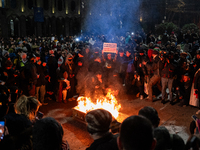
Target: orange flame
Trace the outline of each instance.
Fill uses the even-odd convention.
[[[96,104],[91,101],[91,98],[85,97],[82,96],[77,99],[78,103],[78,104],[79,105],[74,108],[82,112],[86,113],[92,110],[97,109],[104,109],[108,111],[112,114],[114,118],[117,118],[119,114],[119,109],[121,108],[121,104],[118,104],[118,103],[115,97],[110,93],[112,92],[108,92],[106,96],[104,97],[99,97],[101,98],[97,99]]]

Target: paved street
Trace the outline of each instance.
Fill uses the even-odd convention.
[[[120,110],[120,112],[128,116],[132,115],[136,115],[141,108],[145,106],[151,106],[155,108],[158,112],[159,116],[161,120],[160,125],[162,125],[166,126],[171,133],[175,133],[181,136],[186,142],[189,136],[189,127],[190,123],[192,120],[191,116],[196,113],[198,109],[190,106],[185,107],[181,107],[177,104],[172,106],[168,103],[164,104],[161,103],[161,101],[151,102],[146,102],[148,101],[138,99],[130,95],[127,96],[124,96],[123,100],[118,100],[122,107]],[[87,132],[86,127],[85,125],[77,121],[72,118],[72,108],[77,105],[76,101],[69,102],[65,104],[63,103],[59,103],[52,101],[48,101],[49,104],[47,106],[43,106],[39,109],[44,113],[45,117],[50,116],[54,118],[61,123],[64,129],[64,140],[67,140],[70,145],[71,150],[84,150],[92,143],[92,139],[91,138]],[[200,119],[200,114],[199,116],[197,115]]]

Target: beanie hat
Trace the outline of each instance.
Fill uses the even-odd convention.
[[[112,121],[112,117],[111,113],[106,110],[102,109],[95,109],[97,110],[93,110],[87,113],[85,119],[88,124],[87,127],[89,132],[92,131],[93,133],[102,132],[106,132],[110,129],[110,125]]]
[[[156,51],[154,50],[159,51],[160,51],[160,48],[159,47],[155,47],[153,50]]]

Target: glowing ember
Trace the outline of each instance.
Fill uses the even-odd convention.
[[[117,118],[119,114],[119,109],[121,108],[121,104],[118,104],[117,100],[116,99],[111,93],[112,92],[108,92],[106,96],[104,97],[100,97],[100,98],[96,100],[96,104],[92,102],[91,98],[85,97],[79,97],[77,101],[78,101],[78,106],[77,106],[74,108],[82,112],[87,113],[87,112],[92,110],[95,109],[104,109],[110,112],[113,116],[113,117]]]

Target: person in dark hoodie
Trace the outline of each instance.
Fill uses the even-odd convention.
[[[22,93],[27,96],[35,96],[35,86],[37,82],[37,78],[39,78],[39,74],[38,76],[37,71],[35,64],[36,62],[35,55],[30,55],[29,57],[29,61],[25,66],[21,72],[20,78]]]

